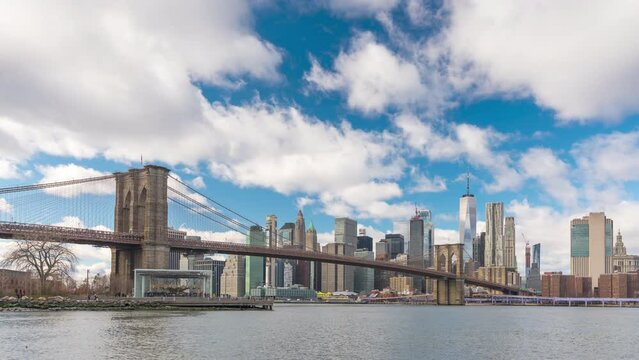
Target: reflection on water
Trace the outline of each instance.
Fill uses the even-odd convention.
[[[367,306],[345,305],[279,305],[272,311],[212,311],[46,312],[0,313],[0,359],[132,359],[136,358],[165,359],[218,358],[222,359],[339,358],[357,359],[476,358],[507,359],[530,358],[577,358],[581,359],[610,358],[635,359],[639,357],[639,346],[636,340],[639,309],[610,308],[600,309],[536,307],[455,307],[380,305]]]

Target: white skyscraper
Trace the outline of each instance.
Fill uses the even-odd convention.
[[[467,191],[460,199],[460,217],[459,234],[460,238],[459,242],[464,245],[463,263],[467,262],[472,256],[472,244],[473,238],[476,234],[476,200],[473,194],[470,193],[469,182],[470,177],[467,173]]]

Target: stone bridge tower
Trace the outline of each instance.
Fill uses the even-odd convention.
[[[169,265],[168,222],[167,183],[169,170],[163,167],[148,165],[141,169],[132,169],[125,173],[115,173],[116,185],[115,216],[114,231],[132,233],[143,235],[141,247],[132,247],[120,246],[112,248],[111,281],[111,290],[114,294],[119,293],[130,294],[133,287],[133,281],[134,269],[168,269]]]
[[[462,279],[463,273],[463,244],[445,244],[443,245],[435,245],[433,258],[436,270],[448,272],[453,274],[458,278],[441,279],[433,280],[433,292],[435,303],[443,305],[464,305],[464,280]]]

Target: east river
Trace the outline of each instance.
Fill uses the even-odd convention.
[[[319,359],[639,359],[639,309],[625,308],[587,308],[468,306],[462,307],[386,305],[276,305],[273,311],[112,311],[0,312],[0,359]]]

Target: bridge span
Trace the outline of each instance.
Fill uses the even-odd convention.
[[[435,245],[436,268],[420,268],[383,261],[368,260],[352,256],[338,255],[277,246],[268,247],[216,241],[176,239],[169,235],[169,222],[168,203],[173,204],[199,220],[205,219],[210,224],[217,224],[246,235],[247,231],[255,227],[262,231],[261,226],[197,191],[169,174],[169,170],[160,166],[148,165],[143,168],[105,176],[52,183],[0,188],[0,195],[15,194],[29,194],[33,192],[42,191],[59,199],[76,199],[77,194],[67,190],[75,186],[83,185],[115,187],[114,218],[113,232],[82,226],[78,221],[78,227],[59,226],[44,224],[30,215],[54,213],[63,200],[42,200],[35,196],[25,195],[25,203],[36,206],[36,210],[20,210],[18,203],[14,209],[19,221],[0,221],[0,238],[20,240],[42,240],[107,247],[111,248],[111,288],[114,293],[121,292],[130,293],[134,269],[168,269],[171,248],[187,252],[218,253],[271,258],[281,258],[370,268],[426,277],[433,280],[433,294],[438,304],[464,304],[464,284],[479,286],[507,294],[526,294],[523,290],[497,283],[466,277],[453,259],[460,259],[464,249],[462,244]],[[100,208],[99,203],[80,206],[80,213]],[[169,186],[168,179],[175,180],[175,185]],[[231,214],[222,214],[222,209],[228,210]]]
[[[384,261],[368,260],[360,258],[315,252],[311,252],[293,248],[273,248],[226,242],[213,241],[177,240],[169,240],[170,248],[186,251],[198,251],[210,253],[216,253],[266,257],[301,260],[329,263],[344,265],[364,267],[426,277],[434,279],[462,279],[469,285],[481,286],[488,289],[501,291],[505,294],[521,294],[521,289],[467,277],[461,278],[453,273],[436,270],[432,268],[418,268]],[[0,222],[0,238],[20,240],[42,240],[107,247],[118,245],[125,245],[140,247],[144,236],[140,234],[122,233],[90,229],[34,224],[27,224],[11,222]]]

